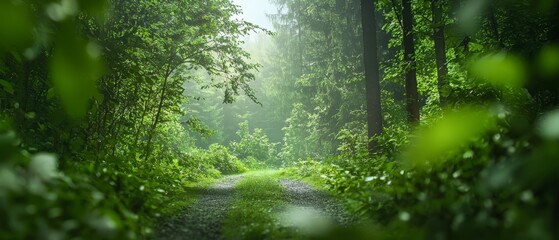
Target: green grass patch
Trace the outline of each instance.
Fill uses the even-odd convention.
[[[224,222],[223,233],[227,239],[292,239],[297,238],[295,231],[281,226],[277,221],[275,216],[277,212],[281,210],[288,200],[285,189],[279,184],[277,171],[261,171],[248,174],[236,187],[236,198]]]

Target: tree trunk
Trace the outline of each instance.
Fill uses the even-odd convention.
[[[165,98],[168,81],[170,77],[172,70],[170,66],[171,64],[170,62],[167,70],[165,75],[163,84],[162,86],[160,99],[155,117],[152,125],[148,134],[148,140],[146,145],[145,156],[145,160],[147,161],[151,152],[151,146],[154,134],[158,124],[159,124],[162,110]]]
[[[488,10],[488,18],[490,25],[491,29],[493,33],[494,38],[497,40],[499,49],[500,48],[504,48],[504,44],[499,32],[499,27],[498,22],[495,11],[495,3],[491,3]]]
[[[440,106],[443,107],[446,105],[449,93],[448,91],[450,90],[448,86],[447,79],[448,72],[447,65],[446,53],[445,36],[444,31],[445,27],[443,13],[443,1],[439,0],[432,0],[431,4],[433,19],[434,32],[433,36],[434,42],[437,71],[438,83],[438,89],[440,102]]]
[[[405,74],[406,101],[407,105],[408,121],[414,124],[418,123],[420,119],[419,106],[419,98],[417,88],[416,64],[414,43],[413,22],[413,17],[411,4],[411,0],[402,0],[402,6],[403,10],[402,14],[403,24],[403,33],[404,55],[404,61],[406,65]]]
[[[141,133],[144,127],[144,120],[146,117],[148,111],[150,100],[152,93],[149,93],[147,98],[146,98],[144,102],[144,106],[141,114],[139,120],[140,118],[140,120],[139,124],[134,124],[136,131],[134,135],[134,144],[131,146],[136,147],[137,147],[139,142],[140,137],[140,133]]]
[[[382,125],[383,121],[382,117],[381,102],[380,77],[379,71],[378,50],[375,11],[375,5],[374,0],[361,0],[363,37],[365,74],[367,118],[368,126],[368,134],[369,140],[378,135],[382,134]],[[369,142],[369,151],[371,154],[378,150],[378,143],[375,139]]]

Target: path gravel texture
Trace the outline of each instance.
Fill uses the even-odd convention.
[[[226,177],[214,185],[202,191],[198,201],[186,209],[179,215],[160,225],[155,240],[180,240],[184,239],[201,240],[219,240],[224,239],[221,231],[223,222],[235,196],[234,192],[236,184],[242,179],[244,175],[235,175]],[[355,222],[355,218],[344,209],[342,204],[327,194],[317,190],[306,184],[296,180],[286,179],[281,179],[280,183],[285,189],[290,201],[277,214],[277,221],[284,226],[296,228],[309,234],[320,233],[334,226],[344,226]]]
[[[312,216],[300,217],[298,222],[294,224],[302,225],[322,222],[326,224],[329,220],[329,225],[336,225],[340,226],[349,225],[356,222],[356,218],[352,215],[344,208],[342,203],[326,193],[319,191],[312,187],[300,181],[289,179],[281,179],[280,182],[287,192],[291,200],[287,211],[298,214],[300,216],[305,214]]]
[[[211,187],[202,192],[197,202],[186,209],[178,216],[168,221],[160,226],[156,239],[161,240],[179,240],[183,239],[202,240],[209,239],[214,240],[224,239],[221,233],[222,226],[222,222],[225,218],[228,210],[234,197],[234,186],[242,179],[242,175],[234,175],[226,177]]]

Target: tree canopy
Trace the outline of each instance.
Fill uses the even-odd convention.
[[[553,184],[558,180],[559,118],[559,2],[555,0],[269,0],[278,10],[268,16],[275,29],[264,29],[239,17],[243,10],[229,0],[21,0],[0,2],[0,239],[131,239],[152,237],[159,222],[188,206],[193,184],[202,184],[226,174],[235,174],[257,169],[280,168],[286,176],[306,178],[342,199],[352,212],[368,224],[340,230],[331,228],[331,237],[344,231],[371,239],[469,239],[474,238],[557,239],[559,193]],[[263,235],[273,239],[277,230]],[[282,191],[278,183],[270,183],[278,191]]]

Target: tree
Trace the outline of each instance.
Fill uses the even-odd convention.
[[[443,12],[443,0],[431,0],[431,5],[433,24],[433,38],[435,49],[435,54],[437,70],[437,79],[439,95],[439,99],[441,107],[446,106],[446,98],[449,94],[449,89],[447,81],[448,70],[447,65],[446,53],[445,34],[445,24]]]
[[[377,145],[377,141],[370,139],[376,136],[382,134],[382,119],[381,98],[378,53],[378,49],[375,13],[375,4],[373,0],[361,0],[363,40],[364,53],[363,55],[365,71],[366,99],[368,135],[369,141],[369,149],[370,153],[374,152]]]
[[[417,80],[416,71],[417,65],[415,55],[414,36],[413,15],[412,11],[411,0],[402,0],[402,22],[403,34],[404,56],[404,61],[406,65],[405,70],[406,105],[408,116],[408,121],[411,123],[418,123],[420,119],[420,114],[419,97],[417,89]]]
[[[304,142],[309,152],[323,157],[338,151],[337,138],[341,130],[359,125],[365,128],[366,112],[366,97],[363,93],[362,34],[360,13],[361,9],[360,1],[320,0],[273,0],[280,10],[273,16],[272,20],[278,33],[274,40],[277,48],[278,56],[272,58],[277,66],[273,75],[277,86],[282,86],[279,104],[283,113],[287,113],[289,121],[285,125],[285,133],[293,132],[301,126],[311,129],[310,134],[301,134],[302,139],[295,140],[294,134],[287,137],[285,146],[292,146],[297,149],[296,143],[300,140]],[[294,157],[295,158],[307,158],[308,154]],[[309,117],[297,117],[309,113]]]

